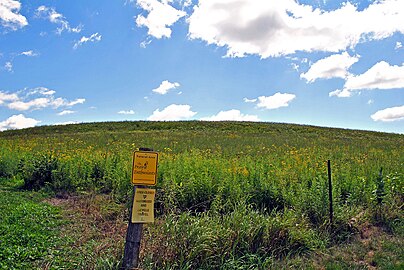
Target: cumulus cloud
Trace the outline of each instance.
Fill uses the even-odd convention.
[[[180,84],[176,82],[172,83],[167,80],[166,80],[162,82],[158,88],[152,90],[152,92],[154,92],[163,95],[167,94],[169,90],[174,89],[180,86]]]
[[[189,38],[194,39],[199,39],[211,44],[227,48],[227,56],[234,57],[242,57],[249,54],[256,54],[264,58],[293,54],[298,51],[314,52],[312,51],[337,52],[354,47],[360,42],[383,39],[391,36],[397,32],[404,33],[404,25],[402,19],[404,15],[404,0],[387,0],[375,1],[363,10],[359,10],[357,6],[351,3],[347,2],[336,10],[326,11],[293,0],[271,1],[265,0],[200,0],[194,8],[194,12],[189,18]]]
[[[359,75],[353,75],[348,77],[346,81],[342,90],[336,90],[330,93],[329,96],[346,97],[350,97],[353,91],[367,90],[380,89],[395,89],[404,88],[404,63],[400,66],[395,65],[391,65],[384,61],[382,61],[377,63],[364,73]]]
[[[233,109],[233,110],[224,111],[220,111],[217,115],[214,115],[210,117],[205,117],[200,119],[200,120],[205,121],[251,121],[256,122],[260,121],[258,117],[259,116],[253,115],[243,114],[238,110]]]
[[[89,42],[99,42],[103,36],[98,33],[95,33],[88,37],[83,36],[79,41],[78,41],[74,44],[73,49],[76,49],[83,44]]]
[[[388,108],[381,110],[377,111],[375,114],[371,115],[371,117],[374,121],[391,122],[395,121],[404,120],[404,105],[402,106]]]
[[[11,0],[0,0],[0,19],[1,25],[7,28],[14,30],[16,30],[25,26],[29,24],[28,23],[27,19],[23,15],[19,14],[21,8],[21,4],[19,1]]]
[[[0,131],[2,131],[12,129],[20,129],[32,127],[36,126],[40,121],[34,119],[25,117],[22,113],[18,115],[14,115],[5,120],[1,122],[0,123]]]
[[[396,42],[395,49],[397,50],[401,48],[402,48],[402,43],[400,42]]]
[[[197,113],[192,111],[191,110],[191,106],[189,105],[183,105],[171,104],[161,111],[157,108],[149,118],[148,116],[148,120],[153,121],[171,121],[184,120],[188,119],[192,117]]]
[[[81,32],[82,28],[82,24],[76,27],[71,27],[69,23],[64,16],[60,13],[56,12],[55,8],[43,6],[43,5],[39,7],[38,7],[36,11],[36,16],[40,18],[48,19],[50,22],[58,25],[56,32],[59,35],[64,31],[70,32],[77,33]]]
[[[62,107],[71,107],[85,102],[85,98],[80,98],[70,101],[64,98],[53,96],[56,92],[52,90],[45,87],[40,87],[32,89],[25,89],[16,93],[8,94],[0,91],[0,105],[4,105],[10,109],[15,110],[21,111],[42,109],[49,107],[56,109]]]
[[[283,93],[278,92],[271,96],[262,96],[258,97],[258,101],[257,106],[259,108],[269,109],[267,110],[276,109],[282,107],[287,107],[291,101],[295,99],[297,97],[293,94],[285,93]]]
[[[162,0],[163,1],[155,0],[138,0],[137,2],[138,6],[148,12],[147,18],[142,15],[138,15],[136,19],[136,23],[138,27],[144,27],[148,28],[148,35],[152,36],[158,39],[160,39],[164,37],[169,38],[171,37],[171,31],[170,27],[181,18],[185,16],[186,12],[178,10],[168,3],[172,1]]]
[[[311,65],[310,69],[306,73],[302,73],[299,77],[306,79],[309,83],[313,82],[318,79],[342,78],[346,78],[349,74],[348,69],[355,63],[359,60],[359,56],[351,56],[346,52],[339,54],[335,54],[320,60]]]
[[[130,110],[124,111],[126,110],[122,110],[117,113],[119,114],[128,115],[132,115],[136,113],[132,110]]]

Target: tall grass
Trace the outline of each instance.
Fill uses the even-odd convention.
[[[157,216],[160,221],[150,228],[149,233],[160,237],[149,240],[154,248],[145,255],[144,262],[148,268],[214,268],[220,265],[230,265],[242,267],[247,262],[265,267],[272,259],[297,254],[332,244],[334,240],[345,241],[354,231],[349,220],[359,214],[378,210],[385,214],[380,219],[395,231],[402,225],[402,207],[404,199],[404,139],[403,135],[280,124],[252,123],[166,122],[122,122],[118,123],[101,123],[38,128],[0,133],[0,176],[13,177],[24,180],[26,188],[37,189],[43,187],[56,193],[75,193],[85,191],[112,194],[117,201],[126,202],[131,194],[130,180],[132,152],[141,147],[150,147],[160,153],[156,203]],[[333,172],[333,189],[336,220],[336,235],[329,235],[327,175],[326,162],[329,158],[332,162]],[[377,176],[383,166],[383,183]],[[376,203],[382,197],[383,205]]]

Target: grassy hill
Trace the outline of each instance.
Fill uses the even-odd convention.
[[[318,262],[306,256],[348,244],[365,230],[376,227],[393,236],[397,247],[390,262],[393,268],[403,266],[402,258],[398,255],[402,252],[404,184],[404,135],[375,132],[272,123],[230,122],[148,122],[112,122],[38,127],[21,130],[0,132],[0,177],[12,179],[27,190],[44,190],[59,197],[83,196],[88,193],[94,196],[107,196],[117,204],[129,202],[131,194],[131,171],[133,151],[141,147],[147,147],[159,152],[159,163],[156,202],[156,223],[146,227],[145,242],[142,252],[142,267],[149,269],[262,269],[284,267],[321,267],[321,263],[333,266],[333,259]],[[331,160],[333,181],[334,224],[329,224],[328,211],[327,160]],[[360,263],[351,258],[346,267],[359,267]],[[336,264],[336,269],[341,266],[346,257]]]

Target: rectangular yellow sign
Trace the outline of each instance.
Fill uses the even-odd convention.
[[[133,159],[132,180],[132,184],[137,185],[156,185],[157,176],[158,154],[157,152],[135,151]]]
[[[154,223],[154,205],[155,191],[154,189],[140,188],[136,188],[132,210],[132,215],[131,219],[132,223]]]

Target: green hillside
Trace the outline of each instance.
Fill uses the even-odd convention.
[[[326,265],[329,269],[360,268],[361,264],[356,258],[319,257],[315,255],[326,251],[341,248],[356,242],[366,227],[391,235],[392,240],[380,232],[378,245],[395,243],[390,255],[383,247],[368,262],[364,258],[365,267],[384,264],[399,268],[403,266],[401,254],[403,250],[404,154],[404,135],[375,132],[274,123],[228,122],[148,122],[112,122],[38,127],[21,130],[0,132],[0,176],[25,190],[41,191],[51,196],[66,198],[108,197],[108,202],[101,200],[106,206],[122,210],[120,214],[114,214],[115,219],[126,215],[119,206],[130,201],[132,187],[130,183],[133,151],[145,146],[159,152],[158,178],[156,188],[156,222],[145,227],[144,244],[141,255],[141,266],[146,269],[237,269],[320,268]],[[331,160],[333,183],[334,224],[329,224],[327,160]],[[115,250],[108,255],[110,268],[115,268],[122,254],[118,251],[123,245],[121,237]],[[104,268],[91,259],[88,265],[83,267]]]

